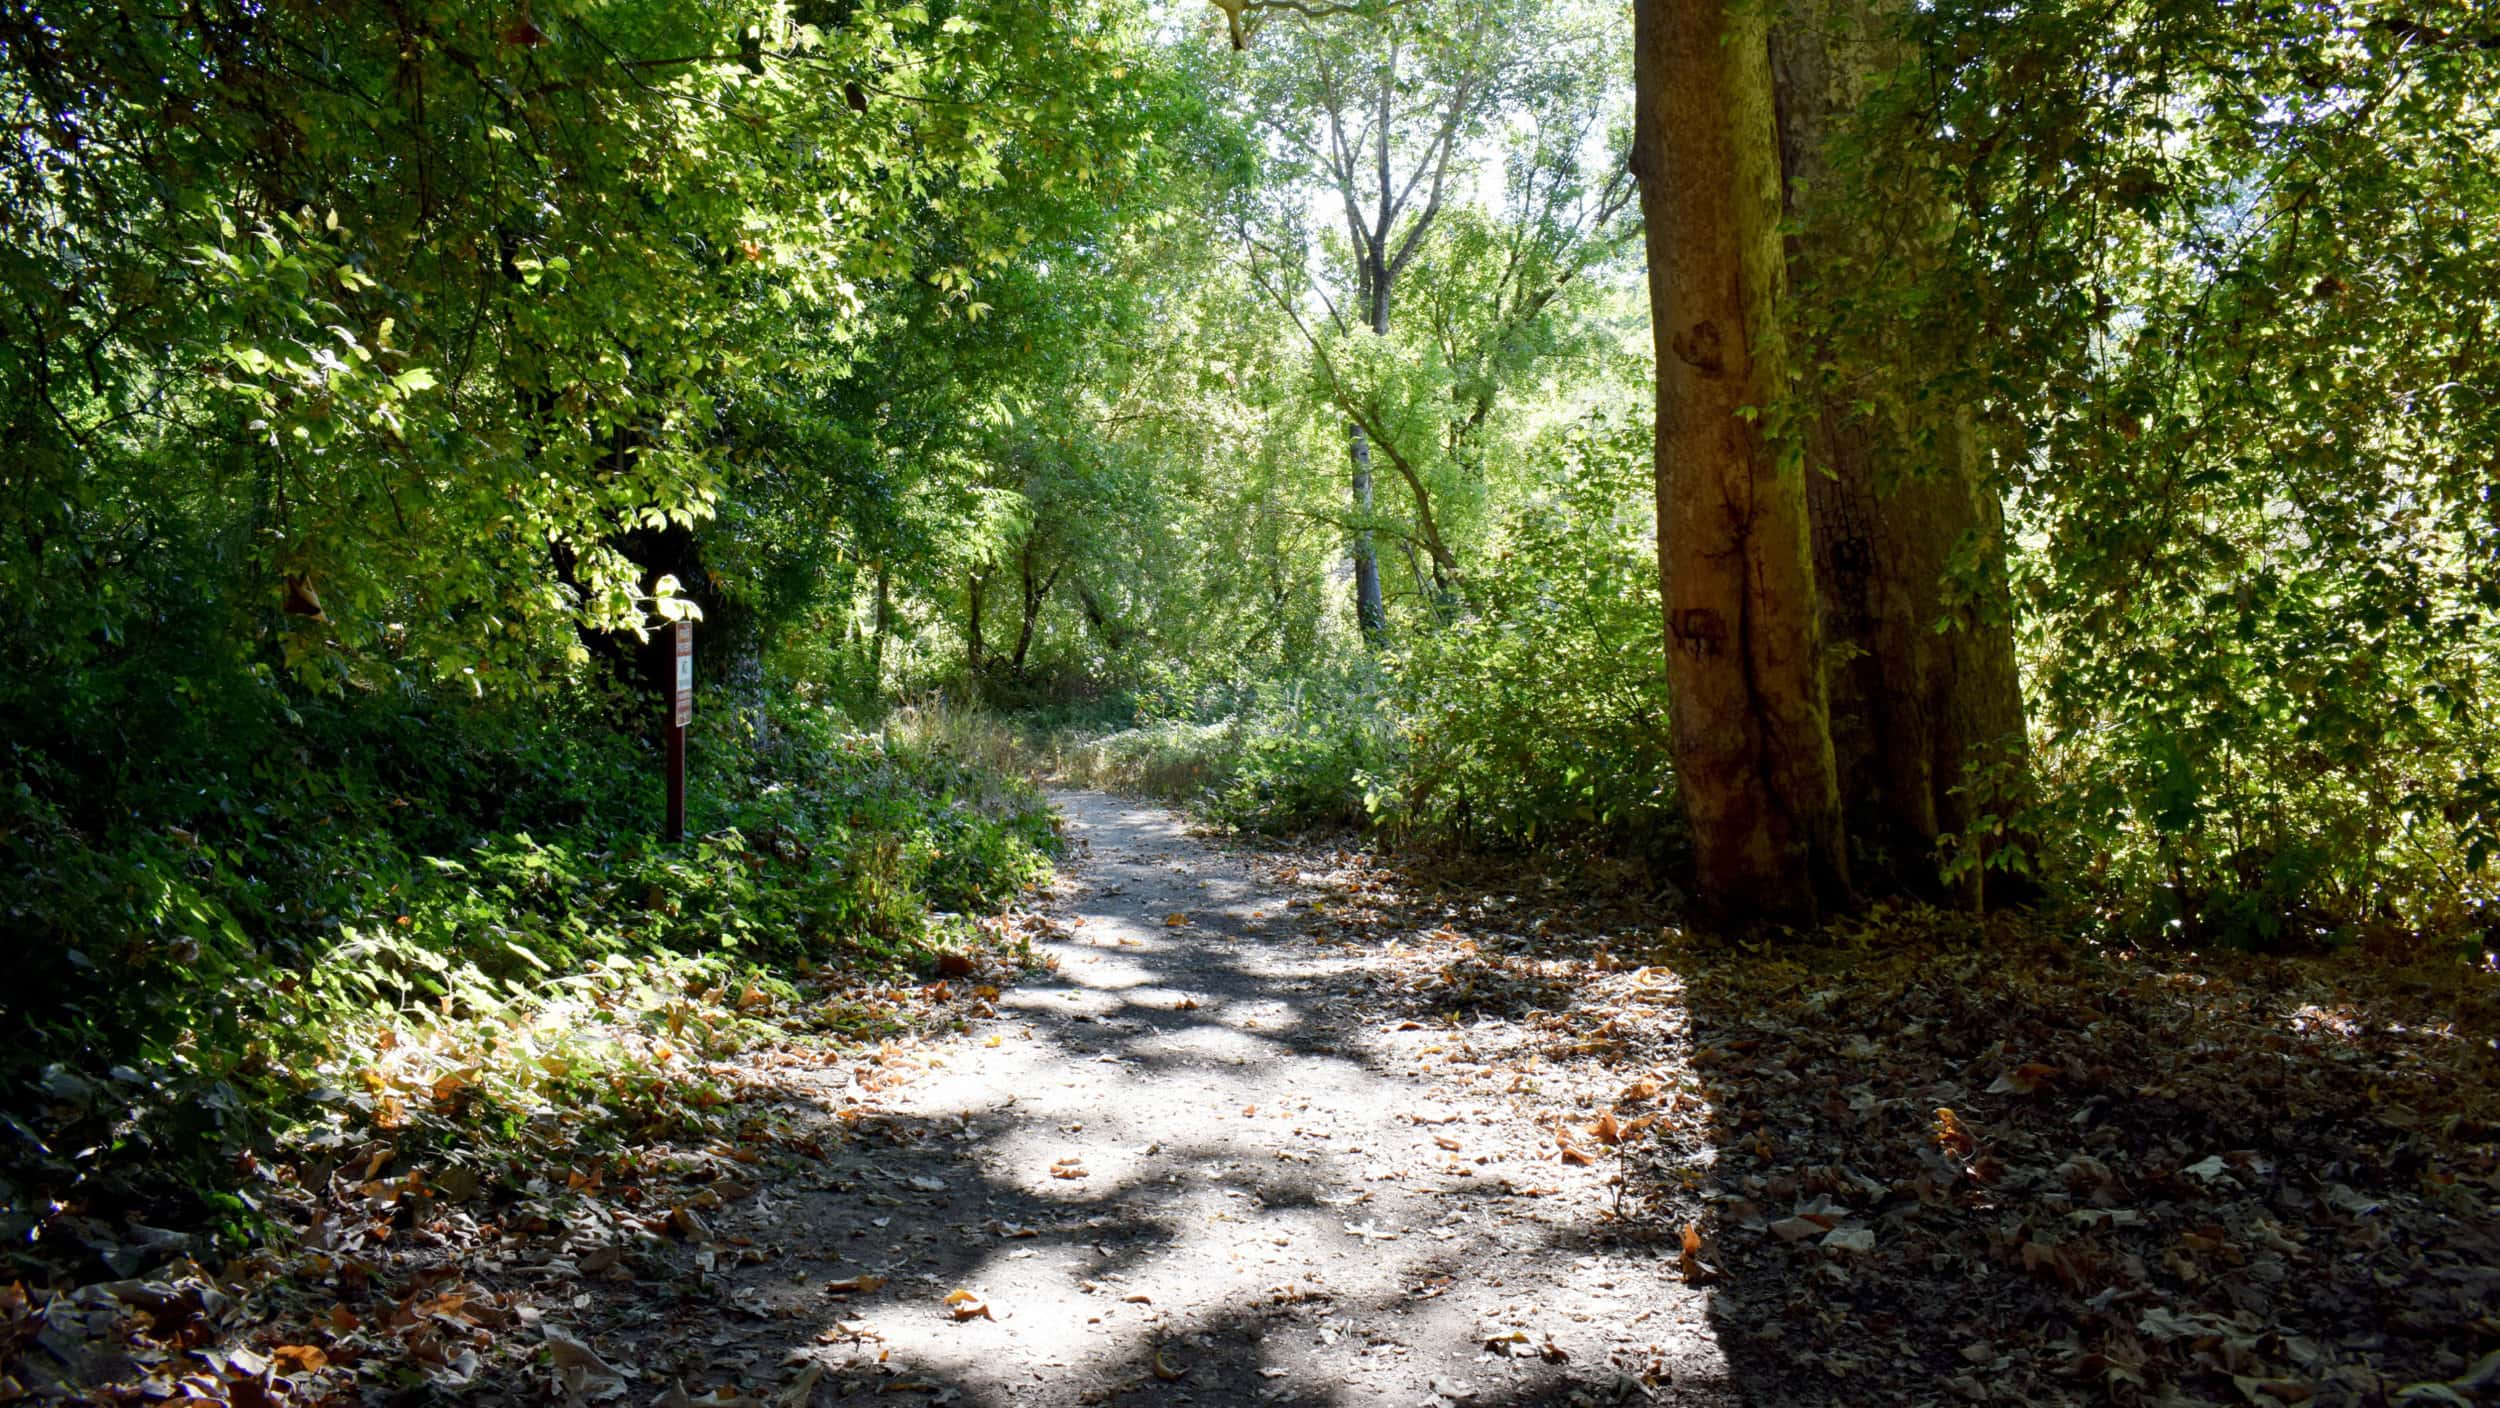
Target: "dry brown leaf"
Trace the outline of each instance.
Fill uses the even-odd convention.
[[[947,1295],[942,1302],[956,1321],[961,1322],[976,1318],[995,1319],[986,1303],[980,1297],[966,1289],[959,1287]]]
[[[318,1371],[328,1365],[327,1352],[317,1346],[305,1345],[280,1345],[271,1350],[271,1359],[282,1371],[294,1373],[308,1373]]]
[[[1175,912],[1167,915],[1163,922],[1165,926],[1175,928],[1184,926],[1189,922],[1185,913]]]
[[[1699,1283],[1708,1277],[1709,1271],[1700,1259],[1703,1245],[1698,1223],[1687,1222],[1681,1230],[1681,1243],[1679,1259],[1679,1271],[1687,1283]]]
[[[889,1278],[874,1274],[862,1273],[845,1279],[826,1283],[824,1288],[827,1293],[869,1293],[879,1290],[889,1282]]]

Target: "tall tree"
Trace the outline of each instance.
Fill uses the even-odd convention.
[[[1932,188],[1885,189],[1883,220],[1843,150],[1851,117],[1906,59],[1895,6],[1863,0],[1799,0],[1776,26],[1720,0],[1652,0],[1638,8],[1639,139],[1659,363],[1659,517],[1678,765],[1706,903],[1726,915],[1794,916],[1865,890],[1936,890],[1941,848],[1955,846],[1956,876],[1976,899],[2024,757],[2023,717],[2004,579],[2003,507],[1986,475],[1981,431],[1929,364],[1961,365],[1950,346],[1967,331],[1944,312],[1895,309],[1878,342],[1850,297],[1883,264],[1937,265],[1950,210]]]
[[[1553,304],[1623,243],[1631,187],[1620,160],[1622,39],[1603,10],[1585,4],[1401,6],[1296,25],[1256,61],[1258,117],[1279,155],[1265,208],[1243,221],[1256,279],[1310,345],[1319,393],[1342,418],[1355,495],[1356,615],[1375,644],[1386,621],[1372,534],[1396,518],[1370,512],[1375,472],[1406,489],[1404,546],[1418,589],[1442,619],[1468,599],[1443,494],[1475,497],[1488,423],[1501,390],[1550,352]],[[1343,229],[1315,258],[1300,225],[1310,215]],[[1423,323],[1404,292],[1422,270]],[[1305,298],[1325,307],[1325,317],[1306,316]],[[1483,178],[1500,173],[1496,197]],[[1461,287],[1469,305],[1452,314]]]
[[[1384,338],[1390,330],[1395,288],[1441,215],[1461,153],[1503,103],[1514,50],[1504,42],[1496,6],[1471,6],[1449,15],[1419,4],[1371,18],[1304,21],[1296,26],[1298,41],[1269,70],[1278,83],[1264,103],[1267,130],[1328,194],[1346,231],[1344,297],[1329,297],[1328,313],[1341,331],[1356,326]],[[1366,640],[1377,645],[1387,629],[1377,554],[1369,527],[1374,489],[1371,435],[1360,421],[1349,417],[1346,434],[1355,529],[1352,547],[1355,615]]]
[[[1781,172],[1791,230],[1786,259],[1805,341],[1795,433],[1803,449],[1830,722],[1855,879],[1862,888],[1934,890],[1939,846],[1955,844],[1962,891],[1983,900],[1987,859],[2024,760],[2024,720],[2005,582],[2004,512],[1984,461],[1981,430],[1952,383],[1934,371],[1965,365],[1973,332],[1952,299],[1933,298],[1907,309],[1858,298],[1883,268],[1937,270],[1953,212],[1931,182],[1902,183],[1918,166],[1899,168],[1880,194],[1884,219],[1846,152],[1851,119],[1916,53],[1901,35],[1894,0],[1793,0],[1769,35]]]
[[[1771,74],[1763,19],[1715,0],[1639,0],[1635,7],[1636,131],[1634,153],[1645,218],[1658,375],[1656,432],[1658,540],[1673,709],[1672,745],[1705,907],[1727,915],[1805,916],[1849,894],[1848,857],[1824,683],[1802,460],[1767,418],[1780,412],[1788,369],[1782,321],[1786,279]]]

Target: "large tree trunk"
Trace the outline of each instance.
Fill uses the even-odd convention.
[[[1721,0],[1635,0],[1636,170],[1641,182],[1658,364],[1657,447],[1658,533],[1673,715],[1671,745],[1695,852],[1699,900],[1722,919],[1807,919],[1850,894],[1842,816],[1826,713],[1803,474],[1761,423],[1784,393],[1780,179],[1765,25]]]
[[[1939,841],[1954,834],[1982,855],[2003,797],[1962,790],[1973,767],[2022,765],[2024,724],[2004,580],[2003,508],[1984,478],[1978,439],[1965,415],[1915,393],[1905,371],[1954,357],[1960,332],[1929,314],[1870,359],[1818,345],[1812,362],[1842,367],[1841,379],[1802,399],[1801,420],[1833,742],[1845,805],[1853,877],[1869,888],[1940,894]],[[1790,217],[1801,231],[1786,247],[1791,277],[1809,299],[1819,280],[1848,292],[1888,260],[1920,257],[1919,242],[1943,238],[1943,220],[1922,220],[1920,192],[1887,191],[1887,201],[1906,217],[1878,229],[1846,200],[1831,141],[1881,78],[1910,56],[1892,34],[1897,7],[1888,0],[1794,0],[1771,38],[1781,160]],[[1960,888],[1974,901],[1983,897],[1975,867]],[[1889,415],[1858,414],[1859,403],[1897,406]],[[1979,590],[1947,593],[1948,572]]]

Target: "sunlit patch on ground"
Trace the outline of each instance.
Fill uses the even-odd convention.
[[[1521,1111],[1533,1084],[1490,1069],[1460,1077],[1448,1031],[1407,1021],[1359,977],[1379,955],[1329,944],[1339,933],[1306,889],[1253,878],[1242,858],[1204,847],[1171,814],[1079,794],[1061,799],[1091,853],[1040,952],[1050,975],[1004,994],[997,1015],[876,1100],[877,1119],[935,1134],[843,1151],[822,1187],[763,1230],[803,1261],[881,1279],[871,1294],[779,1288],[777,1298],[812,1335],[782,1339],[800,1359],[825,1366],[817,1392],[866,1399],[919,1390],[961,1402],[1554,1403],[1673,1392],[1679,1401],[1712,1402],[1725,1375],[1707,1327],[1706,1290],[1687,1284],[1672,1247],[1622,1244],[1607,1227],[1612,1167],[1582,1160]]]

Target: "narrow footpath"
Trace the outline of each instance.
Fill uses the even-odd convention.
[[[1733,1400],[1698,1290],[1678,1277],[1673,1249],[1611,1245],[1596,1232],[1609,1196],[1605,1166],[1565,1161],[1517,1102],[1424,1068],[1446,1031],[1364,1007],[1382,944],[1330,942],[1299,885],[1260,876],[1253,857],[1196,839],[1171,811],[1097,793],[1059,793],[1072,851],[1035,947],[1048,971],[996,995],[994,1010],[887,1085],[842,1068],[803,1078],[797,1115],[843,1125],[811,1180],[759,1189],[710,1213],[712,1234],[768,1251],[722,1273],[749,1322],[710,1333],[712,1363],[797,1404],[918,1401],[972,1404],[1518,1404]],[[634,1332],[605,1315],[609,1358],[631,1362]],[[656,1306],[643,1330],[651,1344],[684,1334]],[[646,1368],[636,1403],[668,1378]]]

